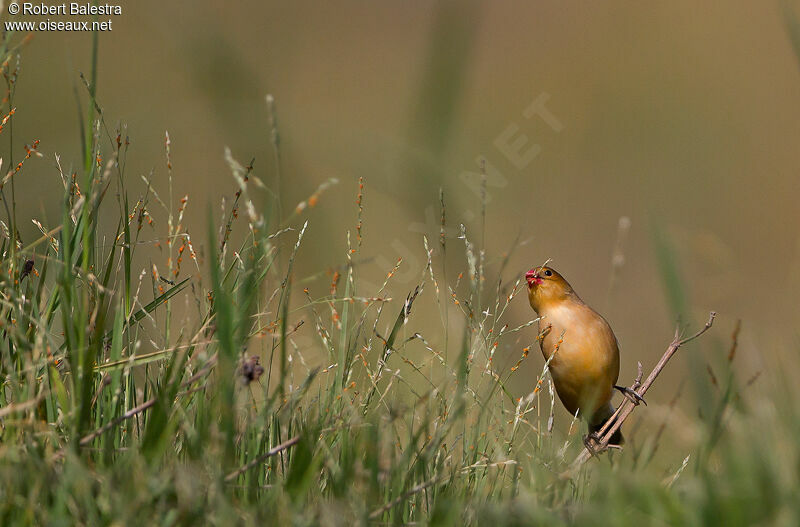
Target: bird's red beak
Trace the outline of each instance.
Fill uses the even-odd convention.
[[[535,285],[539,285],[543,282],[542,278],[537,274],[538,268],[535,268],[528,271],[525,276],[529,287],[531,288]]]

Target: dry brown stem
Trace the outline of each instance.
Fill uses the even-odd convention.
[[[411,496],[437,483],[442,481],[447,478],[441,477],[435,477],[425,482],[415,486],[393,500],[376,509],[369,514],[369,519],[377,519],[385,512],[404,501]]]
[[[261,463],[265,460],[293,446],[299,442],[300,436],[298,435],[280,444],[261,455],[234,471],[225,476],[225,482],[229,482],[235,480],[240,475]]]

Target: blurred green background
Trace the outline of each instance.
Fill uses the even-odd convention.
[[[722,348],[737,318],[743,319],[740,368],[757,372],[775,363],[779,348],[796,349],[800,285],[800,148],[800,74],[781,4],[742,1],[708,4],[686,1],[657,4],[628,1],[563,3],[475,2],[163,2],[143,0],[125,3],[110,32],[100,35],[98,97],[109,125],[126,122],[131,142],[127,171],[134,196],[145,187],[137,176],[152,172],[162,197],[166,188],[164,131],[171,134],[175,198],[190,194],[186,223],[196,243],[205,244],[207,206],[236,190],[222,153],[226,144],[243,164],[255,157],[255,174],[269,182],[275,177],[265,93],[275,96],[281,137],[284,205],[291,209],[331,176],[341,180],[314,207],[297,270],[300,277],[343,264],[347,229],[355,230],[357,178],[366,179],[362,279],[378,285],[400,255],[406,262],[393,285],[393,297],[405,297],[426,264],[420,233],[438,237],[438,188],[444,188],[449,225],[464,222],[473,241],[480,241],[480,199],[461,175],[477,171],[480,156],[503,176],[489,178],[486,247],[491,261],[522,239],[503,276],[507,281],[549,257],[584,299],[608,317],[622,345],[622,382],[633,378],[636,359],[652,365],[671,337],[677,315],[698,327],[712,308],[721,312],[714,333]],[[36,33],[25,47],[15,103],[14,136],[16,150],[38,138],[45,158],[28,164],[17,186],[18,209],[51,225],[60,220],[62,188],[52,154],[60,153],[64,166],[81,166],[76,92],[85,93],[77,72],[90,70],[91,33]],[[526,150],[538,144],[537,156],[514,164],[496,144],[504,130]],[[612,255],[623,215],[632,223],[624,247],[625,262],[611,289]],[[466,269],[461,241],[448,241],[449,278]],[[652,400],[669,400],[686,363],[653,388]],[[540,117],[522,114],[539,97],[561,126],[559,132]],[[665,287],[664,259],[657,256],[659,248],[671,255],[678,284]],[[519,323],[533,316],[522,294],[513,305]],[[331,278],[323,277],[312,285],[312,294],[325,295]],[[520,357],[518,347],[507,347],[501,359],[510,365]],[[524,366],[538,373],[542,361],[537,353]],[[36,227],[24,225],[23,240],[36,236]]]

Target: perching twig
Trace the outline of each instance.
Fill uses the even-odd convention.
[[[643,374],[643,367],[640,361],[637,364],[637,376],[633,384],[629,387],[614,385],[613,388],[618,390],[629,400],[635,405],[642,403],[647,405],[646,401],[635,391],[640,387]]]
[[[599,440],[592,442],[592,451],[587,447],[580,452],[565,475],[570,475],[596,453],[606,450],[612,437],[619,429],[637,405],[630,399],[626,398],[598,432]],[[717,313],[712,311],[704,327],[692,336],[682,339],[677,329],[675,336],[665,352],[659,361],[641,386],[637,386],[638,382],[641,377],[641,368],[635,384],[630,388],[640,400],[651,386],[671,358],[681,346],[699,337],[711,327]]]

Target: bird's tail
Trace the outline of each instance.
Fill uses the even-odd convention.
[[[611,417],[616,409],[609,403],[606,407],[597,412],[589,424],[589,429],[590,433],[594,433],[599,432],[605,424]],[[625,441],[620,427],[612,436],[609,441],[609,444],[621,446]]]

